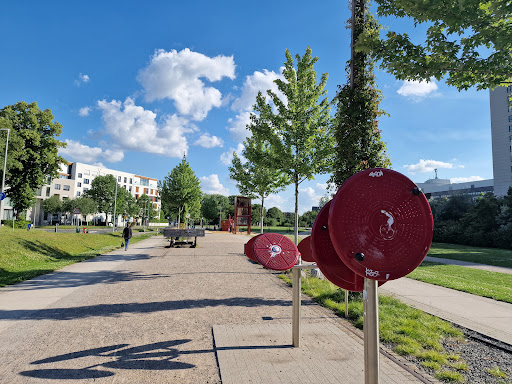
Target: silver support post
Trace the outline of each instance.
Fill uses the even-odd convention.
[[[300,326],[301,304],[300,300],[301,288],[301,272],[300,268],[293,268],[292,271],[292,310],[292,343],[293,347],[300,347]]]
[[[2,179],[2,183],[1,188],[2,188],[1,192],[5,192],[5,181],[6,167],[8,150],[8,146],[10,129],[6,128],[2,128],[4,129],[0,129],[1,130],[7,130],[6,145],[4,159],[4,163]],[[1,222],[4,218],[4,200],[0,200],[0,224],[2,223]]]
[[[347,290],[345,290],[345,318],[348,318],[348,311],[349,295],[349,291]]]
[[[379,384],[379,333],[378,310],[378,281],[364,278],[363,302],[364,308],[364,342],[365,374],[365,384]]]

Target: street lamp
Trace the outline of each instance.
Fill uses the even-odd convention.
[[[116,183],[115,188],[115,194],[114,209],[113,226],[113,232],[115,232],[116,224],[116,209],[117,193],[117,189],[118,183],[116,178],[115,183]]]
[[[5,152],[4,163],[3,171],[2,184],[2,193],[4,193],[5,183],[6,165],[7,159],[8,145],[10,129],[6,128],[1,128],[0,130],[4,130],[7,131],[7,135]],[[3,219],[4,213],[4,202],[5,196],[0,202],[0,224]]]
[[[219,217],[219,229],[222,230],[221,224],[221,220],[222,206],[220,206],[219,209],[220,210]]]

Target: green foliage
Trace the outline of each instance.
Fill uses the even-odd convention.
[[[26,229],[27,227],[31,222],[26,220],[14,220],[14,228],[17,229]],[[5,227],[11,229],[12,231],[13,225],[13,220],[3,220],[3,223]]]
[[[299,220],[299,224],[300,226],[311,227],[315,220],[319,212],[317,211],[308,211],[304,213],[304,214],[300,216]]]
[[[512,82],[512,20],[509,0],[444,0],[422,1],[398,0],[376,0],[378,5],[377,12],[380,16],[408,17],[413,19],[415,25],[424,24],[428,27],[424,41],[417,44],[413,42],[408,34],[390,30],[381,38],[376,30],[366,31],[360,39],[359,49],[366,51],[371,50],[374,57],[381,62],[382,67],[400,80],[424,80],[429,81],[432,77],[440,80],[443,76],[447,76],[446,82],[460,90],[476,85],[478,89],[493,88],[501,84]]]
[[[201,204],[201,216],[205,218],[208,223],[216,223],[220,225],[219,220],[222,214],[222,218],[226,218],[230,211],[231,204],[228,197],[218,194],[213,194],[209,195],[204,195]]]
[[[49,109],[44,110],[39,109],[36,102],[29,104],[25,102],[19,102],[0,109],[0,127],[10,128],[7,162],[7,169],[5,183],[10,188],[5,192],[10,199],[17,214],[33,206],[36,190],[47,182],[48,178],[52,179],[58,176],[58,172],[61,164],[66,162],[62,157],[58,156],[58,149],[67,145],[56,139],[62,132],[62,126],[57,122],[53,122],[54,117]],[[0,160],[3,164],[5,145],[2,145]],[[0,176],[2,177],[3,167]]]
[[[126,206],[126,214],[132,217],[139,217],[145,220],[149,218],[154,218],[156,215],[156,210],[154,209],[153,202],[149,196],[143,193],[138,200],[132,199],[135,200]]]
[[[199,180],[184,157],[182,161],[172,170],[160,184],[160,188],[163,208],[165,213],[171,215],[178,215],[178,221],[181,222],[182,215],[186,213],[190,213],[192,217],[199,217],[201,204],[202,194]]]
[[[295,186],[295,209],[296,225],[298,221],[298,186],[302,181],[313,179],[315,174],[327,173],[331,168],[333,155],[334,137],[331,129],[330,106],[327,98],[320,100],[326,93],[325,87],[328,77],[326,73],[322,75],[318,83],[314,65],[318,61],[318,57],[312,57],[309,46],[303,56],[296,55],[297,69],[294,65],[294,60],[290,52],[286,49],[286,60],[284,64],[283,79],[274,80],[283,98],[268,89],[266,97],[260,92],[257,97],[250,123],[247,127],[258,142],[264,143],[264,148],[268,148],[267,156],[258,160],[258,164],[281,172],[286,175]],[[294,240],[298,241],[297,226]]]
[[[266,213],[266,209],[260,204],[252,204],[252,209],[251,224],[256,225],[260,224],[260,227],[262,227],[265,220]],[[263,221],[262,219],[263,216]]]
[[[44,211],[51,214],[55,214],[61,212],[62,212],[63,205],[58,195],[54,195],[47,199],[42,202],[42,207]]]
[[[491,369],[486,369],[487,373],[488,373],[494,377],[502,378],[506,378],[507,376],[507,374],[497,366],[496,366]]]
[[[272,207],[268,209],[266,216],[271,219],[275,219],[276,220],[276,224],[273,226],[277,225],[280,225],[284,220],[284,215],[282,211],[278,208],[276,207]]]
[[[116,199],[116,187],[117,181],[113,175],[107,175],[105,176],[98,176],[93,179],[91,183],[91,187],[88,191],[84,193],[84,196],[91,198],[96,202],[99,212],[114,214],[114,203],[119,204],[117,200],[120,196],[119,191],[121,187],[117,187],[118,194]]]
[[[374,65],[368,53],[361,51],[353,53],[347,65],[348,83],[342,87],[341,86],[333,102],[336,106],[334,129],[336,141],[336,154],[333,166],[333,173],[330,181],[339,187],[346,180],[354,174],[364,169],[380,167],[389,168],[391,163],[386,153],[386,146],[381,137],[381,132],[378,127],[379,117],[386,113],[378,108],[383,96],[377,87],[373,70]],[[355,4],[355,20],[352,33],[356,40],[362,33],[375,33],[378,29],[378,24],[368,10],[368,5],[363,1],[354,0]]]

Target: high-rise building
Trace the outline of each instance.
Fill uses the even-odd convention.
[[[498,87],[490,91],[491,130],[492,140],[493,171],[494,179],[494,192],[496,196],[502,196],[506,195],[509,188],[512,187],[512,107],[509,103],[509,97],[512,96],[512,85],[507,87]]]

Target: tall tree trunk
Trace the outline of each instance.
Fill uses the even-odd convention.
[[[262,194],[261,199],[261,204],[262,202],[260,209],[260,234],[263,234],[264,218],[263,220],[264,208],[264,197]]]
[[[298,245],[298,206],[299,184],[298,175],[295,175],[294,179],[295,187],[295,219],[294,234],[295,244]]]

